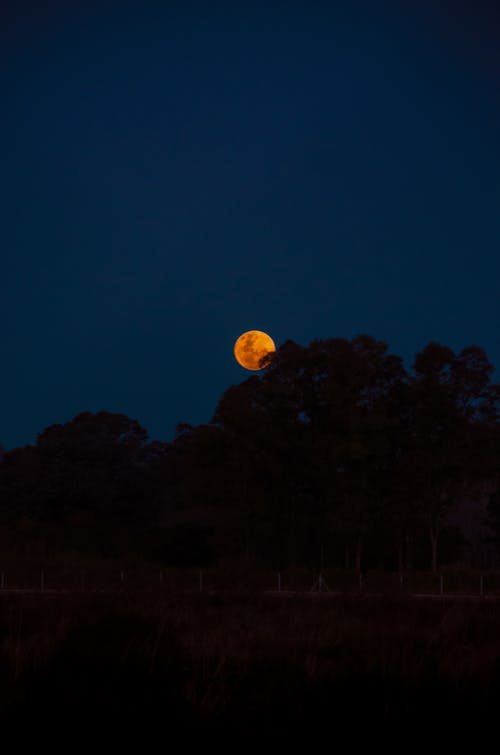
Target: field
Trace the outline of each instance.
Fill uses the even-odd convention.
[[[0,678],[1,724],[21,728],[26,721],[41,727],[55,720],[76,726],[143,727],[188,735],[237,730],[255,733],[263,730],[282,736],[306,732],[353,732],[415,726],[420,730],[435,727],[456,732],[457,723],[483,732],[495,722],[500,698],[500,603],[494,600],[418,599],[402,594],[373,595],[283,594],[246,591],[210,591],[130,590],[123,588],[104,593],[87,591],[14,593],[4,589],[0,598]]]

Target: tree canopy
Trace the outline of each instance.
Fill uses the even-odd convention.
[[[210,422],[199,427],[180,423],[173,443],[151,442],[144,427],[122,414],[83,412],[66,424],[52,425],[41,432],[34,445],[5,452],[0,460],[1,520],[6,524],[26,519],[38,524],[68,526],[79,517],[111,530],[127,531],[127,548],[140,540],[142,532],[154,533],[155,552],[180,563],[226,556],[265,560],[274,564],[340,562],[360,568],[370,559],[403,567],[416,550],[437,569],[442,533],[449,527],[448,515],[456,500],[471,493],[483,480],[496,481],[500,478],[500,386],[492,382],[494,369],[483,349],[472,345],[458,352],[432,341],[416,355],[410,371],[385,343],[365,334],[352,339],[319,339],[304,347],[289,340],[279,348],[265,370],[225,390]],[[492,504],[491,527],[500,529],[496,497]]]

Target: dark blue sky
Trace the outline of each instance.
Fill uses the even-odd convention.
[[[2,352],[0,403],[0,441],[7,447],[29,443],[48,424],[67,421],[80,411],[107,409],[137,418],[155,438],[172,439],[176,422],[207,422],[223,390],[249,376],[232,358],[232,343],[242,331],[253,328],[269,331],[277,343],[370,333],[408,360],[431,339],[459,349],[473,343],[484,347],[495,364],[500,367],[500,15],[487,2],[203,3],[78,3],[51,4],[14,2],[0,17],[1,164],[0,213]]]

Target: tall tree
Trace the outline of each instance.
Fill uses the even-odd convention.
[[[409,452],[408,476],[414,496],[418,496],[421,512],[427,523],[431,548],[433,571],[437,570],[439,540],[450,508],[457,496],[463,494],[474,481],[488,474],[484,461],[477,453],[479,437],[485,441],[487,426],[493,427],[498,419],[498,387],[489,383],[493,369],[482,349],[472,346],[455,355],[450,348],[431,342],[416,356],[411,383],[413,414]]]
[[[148,474],[150,465],[146,431],[135,421],[123,415],[106,412],[92,413],[84,412],[63,425],[53,425],[41,432],[35,445],[8,452],[0,466],[0,484],[4,516],[12,518],[27,517],[36,521],[61,525],[81,515],[106,525],[113,525],[115,531],[147,522],[152,514],[152,491]]]

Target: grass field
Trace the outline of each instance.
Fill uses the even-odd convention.
[[[55,719],[76,725],[117,725],[132,724],[189,733],[237,729],[250,732],[265,730],[284,735],[309,729],[355,731],[361,727],[399,726],[438,727],[479,726],[483,730],[496,719],[500,696],[500,604],[484,601],[471,604],[460,602],[418,601],[403,597],[342,597],[325,600],[315,594],[276,600],[272,595],[187,593],[137,593],[124,591],[116,594],[3,595],[0,604],[0,693],[2,724],[21,726],[26,721],[39,725]]]

